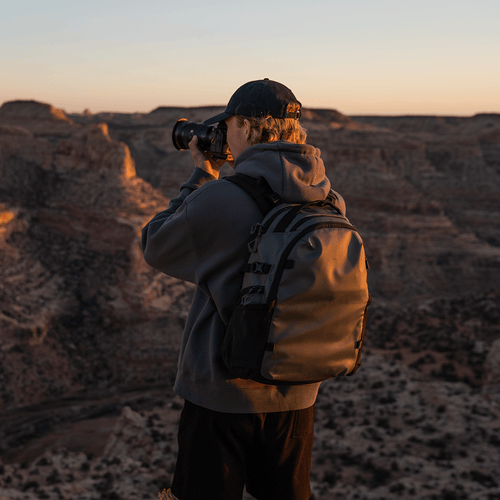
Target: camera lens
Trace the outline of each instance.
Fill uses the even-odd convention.
[[[189,122],[187,119],[181,118],[176,123],[172,131],[172,140],[176,149],[181,150],[185,150],[189,148],[189,143],[195,135],[198,137],[198,146],[201,151],[209,151],[212,143],[216,136],[216,132],[214,127],[205,125],[201,123]]]

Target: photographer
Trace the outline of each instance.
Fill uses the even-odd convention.
[[[180,195],[171,201],[168,209],[156,215],[143,230],[142,241],[145,261],[153,267],[168,275],[194,283],[197,287],[183,336],[174,391],[185,400],[179,427],[179,453],[169,498],[184,500],[241,500],[244,486],[257,500],[309,500],[311,496],[309,477],[313,437],[314,405],[320,383],[290,385],[265,383],[237,378],[225,367],[221,355],[221,345],[232,310],[237,301],[242,279],[241,270],[247,261],[249,236],[253,225],[264,217],[252,197],[233,183],[218,179],[222,162],[199,150],[196,135],[188,144],[196,167],[190,179],[182,185]],[[224,113],[205,121],[206,125],[224,122],[227,127],[227,143],[234,159],[234,171],[256,178],[263,176],[284,202],[299,203],[325,199],[331,188],[318,148],[305,144],[306,134],[299,123],[301,105],[290,90],[280,83],[265,79],[246,83],[233,94]]]

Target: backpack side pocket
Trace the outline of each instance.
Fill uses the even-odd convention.
[[[224,363],[235,376],[246,379],[254,377],[260,373],[262,361],[267,343],[268,334],[274,310],[275,300],[270,303],[239,305],[235,307],[225,334],[222,349],[222,355]]]

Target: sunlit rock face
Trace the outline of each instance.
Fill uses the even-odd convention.
[[[56,108],[48,103],[43,103],[32,100],[30,101],[12,101],[4,103],[0,109],[0,115],[3,119],[7,119],[10,123],[18,121],[31,120],[62,122],[70,122],[65,112],[61,109]]]
[[[188,287],[157,275],[143,261],[139,243],[140,229],[152,215],[167,205],[167,199],[136,175],[134,163],[127,145],[110,138],[106,123],[83,125],[74,123],[62,111],[43,103],[18,101],[4,104],[0,109],[0,325],[2,339],[0,383],[0,409],[22,406],[72,394],[82,389],[130,383],[166,382],[162,369],[165,359],[175,362],[176,353],[172,338],[163,334],[165,327],[153,324],[160,318],[177,334],[181,326],[173,304],[187,293]]]

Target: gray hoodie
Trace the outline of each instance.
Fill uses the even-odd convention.
[[[224,365],[221,356],[221,346],[225,328],[237,299],[242,280],[241,270],[249,256],[247,246],[253,224],[261,221],[263,217],[254,200],[239,187],[222,179],[216,181],[210,174],[196,168],[189,181],[181,186],[180,196],[171,201],[168,209],[156,215],[143,230],[142,241],[145,261],[165,274],[197,284],[196,291],[183,335],[174,390],[180,396],[196,404],[216,411],[232,413],[253,413],[295,410],[306,408],[314,404],[319,384],[287,385],[262,384],[255,381],[235,378]],[[247,149],[235,161],[235,172],[255,177],[264,176],[272,188],[286,202],[298,203],[325,199],[330,189],[330,185],[319,150],[311,146],[280,141],[275,143],[257,144]]]

